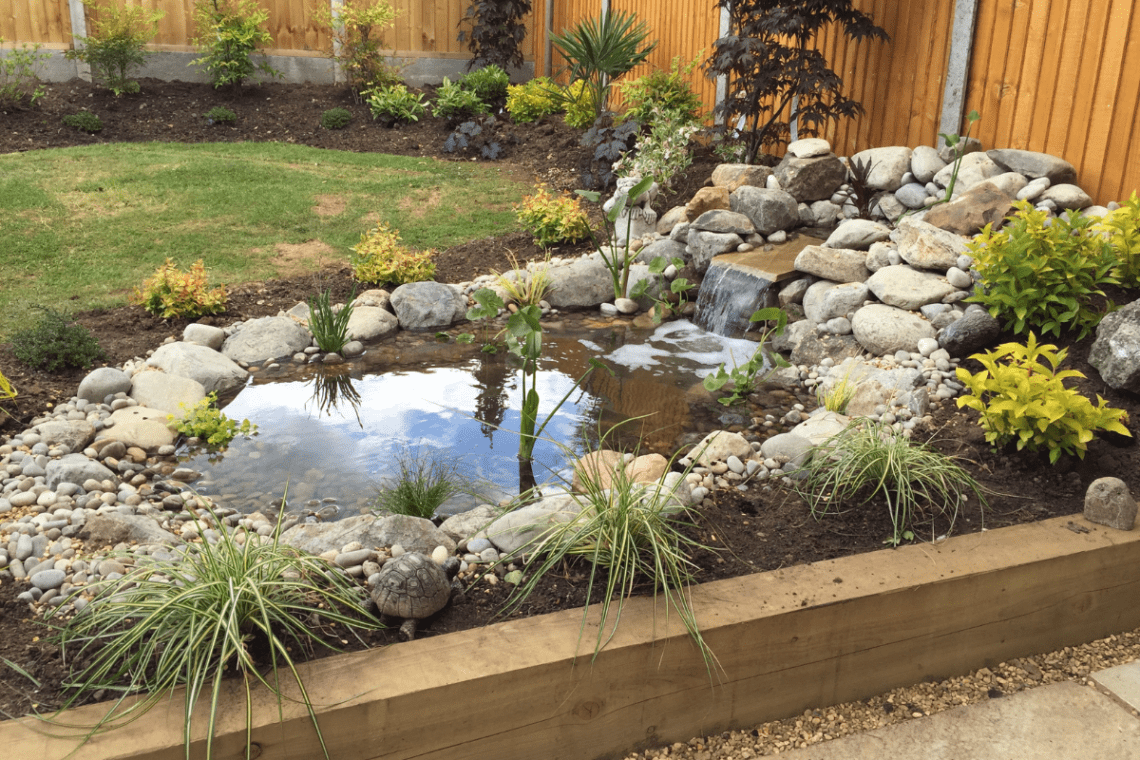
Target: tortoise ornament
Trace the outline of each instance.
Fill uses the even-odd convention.
[[[417,620],[427,618],[443,609],[453,597],[462,597],[463,587],[456,577],[461,566],[457,557],[451,557],[441,566],[423,553],[410,552],[386,561],[371,591],[371,596],[380,614],[403,619],[400,629],[400,639],[409,640],[414,638]]]

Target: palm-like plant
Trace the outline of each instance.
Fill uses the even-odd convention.
[[[612,82],[646,60],[658,42],[645,43],[650,31],[644,21],[638,22],[633,12],[611,11],[602,14],[600,18],[585,19],[561,35],[551,34],[552,42],[569,63],[571,80],[585,80],[598,115],[607,110],[609,90]]]

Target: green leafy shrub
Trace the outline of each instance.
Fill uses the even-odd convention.
[[[558,108],[553,95],[555,86],[546,77],[539,77],[529,81],[522,85],[512,85],[507,88],[506,110],[515,124],[531,123],[545,116],[557,112]]]
[[[524,198],[515,208],[517,220],[534,236],[535,243],[544,248],[561,243],[573,244],[586,239],[590,233],[588,218],[578,198],[565,194],[556,197],[544,188],[539,188],[535,193]]]
[[[188,409],[186,403],[179,406],[186,410],[181,419],[173,415],[168,415],[167,420],[182,434],[188,437],[195,437],[206,443],[210,449],[224,449],[239,434],[246,436],[254,434],[258,428],[247,419],[243,420],[240,424],[225,415],[217,406],[217,393],[211,393]]]
[[[790,366],[779,354],[768,351],[765,344],[770,337],[781,335],[787,323],[787,314],[777,307],[768,307],[757,311],[751,315],[750,322],[774,322],[774,326],[770,328],[763,334],[753,355],[742,365],[737,365],[729,372],[722,363],[715,372],[705,377],[702,383],[707,391],[716,392],[727,384],[732,383],[732,393],[717,399],[722,405],[729,406],[742,402],[749,394],[755,391],[764,378],[761,374],[768,366],[773,372],[776,368]]]
[[[349,0],[337,7],[335,17],[327,4],[321,4],[314,14],[315,21],[330,31],[330,43],[329,54],[338,64],[358,100],[366,88],[380,84],[391,85],[399,83],[398,72],[383,54],[383,31],[394,24],[396,10],[385,0]]]
[[[892,535],[884,542],[895,546],[913,538],[917,520],[939,516],[949,521],[946,533],[952,531],[961,505],[972,492],[983,510],[987,502],[982,488],[957,462],[934,449],[898,434],[888,425],[865,418],[852,420],[842,431],[815,448],[803,468],[804,477],[798,481],[797,490],[803,495],[815,517],[838,513],[848,504],[857,499],[860,505],[868,503],[878,495],[885,500],[892,525]]]
[[[321,126],[326,129],[332,130],[337,129],[343,129],[350,123],[352,116],[351,112],[341,106],[323,111],[321,118]]]
[[[457,495],[473,492],[470,484],[460,471],[460,461],[437,451],[428,452],[404,449],[397,454],[396,459],[398,473],[392,480],[379,489],[372,505],[373,510],[382,513],[392,513],[430,519],[444,502]]]
[[[236,122],[237,117],[235,113],[231,110],[222,106],[215,106],[205,113],[204,116],[209,124],[231,124]]]
[[[482,101],[474,91],[463,88],[461,84],[444,77],[442,84],[437,91],[437,96],[432,110],[434,117],[448,119],[468,117],[485,114],[489,111],[488,105]]]
[[[667,112],[655,107],[651,113],[652,126],[648,134],[642,133],[638,136],[635,150],[624,154],[613,166],[613,171],[620,177],[652,177],[662,188],[666,188],[692,164],[691,140],[701,127],[679,112]]]
[[[116,96],[140,91],[138,83],[131,79],[132,71],[144,64],[149,54],[144,48],[157,34],[159,20],[165,15],[164,11],[149,11],[138,5],[117,6],[111,3],[84,3],[96,12],[91,34],[88,38],[77,37],[76,41],[82,43],[82,48],[67,50],[65,57],[84,61],[91,66],[93,79],[107,88]]]
[[[569,126],[576,129],[587,129],[593,124],[596,118],[596,104],[593,99],[594,94],[585,80],[577,80],[569,85],[562,93],[562,105],[565,112],[565,123]]]
[[[703,105],[701,99],[693,90],[690,82],[692,73],[699,63],[703,50],[693,61],[682,66],[680,57],[674,57],[669,71],[655,68],[644,76],[616,84],[626,109],[622,119],[632,119],[643,125],[653,125],[655,111],[678,114],[687,122],[699,123]]]
[[[192,61],[190,65],[203,66],[215,88],[227,85],[240,86],[257,72],[269,77],[282,77],[281,73],[271,67],[266,59],[256,65],[250,57],[261,47],[273,41],[270,33],[262,27],[269,15],[268,10],[259,8],[255,0],[197,0],[194,15],[198,34],[191,42],[204,55]]]
[[[100,118],[95,114],[85,111],[78,112],[80,113],[65,115],[62,119],[62,123],[67,126],[92,134],[99,132],[103,129],[103,124]]]
[[[957,369],[957,376],[969,392],[959,397],[956,404],[979,411],[986,441],[1000,446],[1016,439],[1018,451],[1048,449],[1050,462],[1055,462],[1063,452],[1083,458],[1087,445],[1098,429],[1131,436],[1123,421],[1127,419],[1125,411],[1106,407],[1107,402],[1098,395],[1096,407],[1075,389],[1064,387],[1066,378],[1084,378],[1083,374],[1074,370],[1056,371],[1067,355],[1067,351],[1050,344],[1039,344],[1031,331],[1026,344],[1007,343],[990,352],[971,356],[985,368],[974,375],[962,368]]]
[[[384,283],[397,284],[431,280],[434,276],[435,264],[431,260],[435,252],[431,250],[415,252],[401,245],[398,231],[382,222],[362,236],[360,243],[352,248],[351,264],[354,278],[363,283],[380,284]]]
[[[142,306],[149,313],[165,318],[179,317],[190,318],[221,313],[226,309],[227,296],[224,286],[208,289],[208,278],[201,258],[193,264],[188,272],[182,272],[168,257],[151,278],[147,280],[141,288],[136,288],[129,302]]]
[[[181,561],[142,563],[124,580],[100,580],[85,587],[94,597],[83,613],[57,622],[48,613],[48,622],[59,628],[57,641],[65,660],[76,668],[66,687],[65,709],[104,689],[111,701],[103,713],[91,716],[95,726],[78,726],[84,733],[124,727],[162,702],[181,701],[184,739],[188,754],[192,737],[206,736],[196,757],[219,757],[215,736],[224,678],[237,674],[246,700],[244,714],[247,724],[245,753],[234,750],[232,756],[253,757],[251,716],[258,683],[276,697],[279,709],[304,704],[327,759],[328,755],[310,696],[295,664],[301,653],[317,648],[337,650],[342,642],[329,632],[343,630],[359,638],[361,633],[381,626],[367,610],[363,588],[325,560],[279,543],[279,534],[264,538],[247,532],[239,542],[238,533],[222,528],[219,541],[190,544]],[[202,511],[199,520],[219,526],[220,516]]]
[[[96,338],[84,327],[76,323],[66,315],[47,307],[36,307],[43,315],[33,327],[16,332],[12,338],[12,350],[17,359],[30,367],[42,369],[51,372],[67,368],[87,369],[97,361],[105,361],[109,359],[100,347]]]
[[[496,64],[490,64],[465,74],[459,81],[460,86],[475,93],[481,101],[487,104],[492,104],[503,101],[506,97],[508,87],[510,83],[509,76],[505,70]]]
[[[28,44],[23,42],[19,47],[6,50],[0,57],[0,107],[13,107],[20,104],[27,97],[32,105],[45,93],[39,82],[37,69],[52,56],[48,53],[40,53],[41,43]],[[4,38],[0,36],[0,47],[4,46]]]
[[[1129,200],[1119,208],[1111,212],[1092,226],[1095,231],[1106,236],[1116,262],[1112,275],[1121,285],[1131,288],[1140,288],[1140,200],[1134,190]]]
[[[585,80],[592,93],[591,101],[595,106],[595,118],[608,109],[609,92],[614,81],[646,60],[656,45],[656,41],[648,43],[649,29],[645,21],[637,22],[635,13],[612,10],[597,18],[584,19],[564,33],[549,35],[554,45],[568,62],[571,81]]]
[[[309,327],[317,344],[321,351],[339,353],[348,341],[348,324],[353,310],[352,301],[355,296],[355,287],[349,301],[339,311],[335,311],[330,304],[330,292],[326,290],[308,302],[310,310]]]
[[[1026,201],[1017,201],[1017,212],[999,233],[989,225],[967,245],[981,279],[982,289],[966,300],[983,304],[992,316],[1005,320],[1004,328],[1022,336],[1034,328],[1059,337],[1063,329],[1077,328],[1082,339],[1104,316],[1095,307],[1094,296],[1104,296],[1101,285],[1117,283],[1111,273],[1116,265],[1110,246],[1090,228],[1093,221],[1074,212],[1050,220],[1048,211],[1035,209]]]
[[[390,126],[398,123],[418,121],[426,111],[426,105],[422,94],[410,91],[405,84],[380,86],[365,90],[363,94],[374,118]]]

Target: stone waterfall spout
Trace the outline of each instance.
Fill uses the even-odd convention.
[[[741,335],[751,327],[750,317],[757,309],[775,305],[776,293],[769,288],[772,284],[771,274],[757,269],[714,258],[702,283],[698,297],[694,322],[698,327],[712,333],[732,337]]]

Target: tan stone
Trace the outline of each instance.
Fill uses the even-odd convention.
[[[704,187],[696,192],[685,208],[689,219],[695,219],[707,211],[715,209],[730,209],[730,191],[724,187]]]
[[[730,193],[742,186],[753,186],[762,188],[766,187],[768,178],[772,173],[772,169],[768,167],[745,164],[720,164],[714,170],[712,176],[713,186],[726,188]]]
[[[614,477],[624,458],[621,452],[609,450],[601,450],[587,453],[576,463],[572,487],[573,491],[581,493],[586,491],[586,480],[595,488],[605,490],[612,486]],[[624,468],[624,481],[628,483],[656,483],[668,472],[668,462],[661,454],[649,454],[637,457],[629,461]]]

